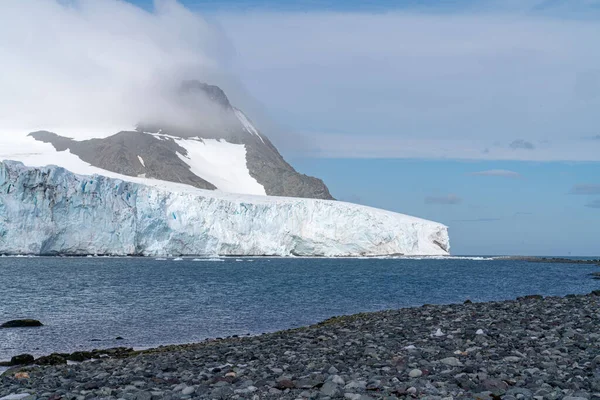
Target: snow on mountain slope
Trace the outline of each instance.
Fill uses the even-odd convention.
[[[265,189],[251,176],[247,166],[245,145],[230,143],[222,139],[181,138],[166,135],[147,133],[155,138],[173,141],[186,153],[173,152],[190,170],[195,175],[202,178],[212,184],[219,190],[227,192],[247,194],[266,195]],[[78,174],[99,174],[107,176],[115,176],[114,172],[98,167],[84,161],[68,149],[59,151],[52,144],[39,141],[33,137],[21,134],[9,133],[0,136],[0,160],[11,160],[20,161],[29,166],[39,167],[49,165],[58,165]],[[147,173],[148,167],[144,157],[136,153],[135,160],[142,169],[135,176],[150,179],[152,175]],[[72,144],[82,143],[71,139]]]
[[[33,167],[58,166],[76,174],[91,176],[92,175],[100,175],[108,177],[146,185],[167,190],[175,190],[179,191],[194,190],[193,186],[140,176],[134,177],[120,174],[90,165],[82,160],[77,156],[71,153],[68,149],[64,151],[57,151],[51,144],[38,141],[27,135],[18,135],[13,133],[4,135],[0,134],[0,162],[5,161],[17,161],[22,163],[26,166]]]
[[[170,98],[178,112],[169,116],[145,116],[142,121],[131,121],[131,126],[118,128],[109,127],[104,130],[99,126],[85,127],[67,126],[69,121],[65,121],[63,127],[43,127],[37,130],[17,130],[0,132],[0,140],[8,143],[0,143],[0,160],[19,160],[30,166],[42,166],[36,162],[43,158],[49,160],[45,165],[53,164],[65,167],[76,173],[87,173],[80,169],[73,169],[65,161],[72,161],[69,156],[63,157],[67,151],[81,160],[87,167],[91,166],[109,172],[135,177],[143,177],[190,185],[198,188],[248,194],[263,194],[274,196],[333,199],[326,185],[320,179],[299,173],[284,159],[267,136],[263,135],[245,113],[232,105],[223,90],[216,86],[197,81],[183,81],[179,87],[169,88]],[[31,145],[31,139],[51,146]]]
[[[190,186],[168,183],[168,189],[100,176],[89,177],[77,175],[58,167],[29,168],[18,162],[0,162],[0,254],[35,254],[192,255],[363,256],[402,254],[407,255],[446,255],[449,249],[447,227],[434,222],[368,207],[328,200],[239,195],[196,189]]]
[[[258,131],[242,111],[234,107],[234,111],[238,119],[239,119],[243,126],[246,131],[260,138],[260,139],[264,144],[264,141]]]
[[[220,190],[227,192],[260,195],[266,195],[265,189],[251,176],[246,163],[246,147],[242,144],[233,144],[221,139],[177,138],[170,138],[187,151],[187,155],[177,154],[180,159],[188,165],[193,173],[213,184]],[[159,133],[152,136],[160,137]]]

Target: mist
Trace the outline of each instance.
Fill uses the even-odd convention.
[[[191,102],[188,95],[183,102],[180,95],[181,81],[196,80],[209,83],[217,74],[222,82],[228,79],[229,45],[219,29],[175,1],[157,0],[152,11],[147,11],[121,0],[9,0],[3,2],[0,20],[0,107],[1,134],[5,135],[43,129],[74,135],[78,138],[113,134],[120,130],[133,129],[139,122],[166,123],[187,126],[201,122],[210,126],[224,122],[217,106],[207,99],[197,96]]]

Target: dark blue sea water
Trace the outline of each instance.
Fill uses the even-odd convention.
[[[434,303],[511,299],[526,294],[560,295],[589,292],[600,287],[600,281],[591,279],[589,273],[599,271],[600,267],[589,265],[546,264],[507,260],[434,259],[223,259],[219,261],[163,260],[136,258],[0,258],[0,321],[21,318],[40,319],[46,326],[32,329],[0,329],[0,361],[21,353],[43,354],[119,346],[145,347],[165,344],[194,342],[209,338],[259,333],[307,325],[337,315]],[[124,341],[115,341],[116,336],[124,337]]]

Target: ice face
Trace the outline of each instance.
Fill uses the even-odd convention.
[[[33,168],[11,161],[0,162],[0,254],[73,254],[125,255],[130,254],[152,256],[179,255],[212,256],[216,255],[333,256],[372,256],[397,254],[412,255],[447,255],[450,248],[447,227],[438,223],[369,207],[335,201],[231,194],[177,186],[165,188],[96,175],[90,176],[77,175],[57,166]]]

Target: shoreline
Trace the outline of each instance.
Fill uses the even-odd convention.
[[[527,296],[507,301],[423,306],[334,317],[314,325],[255,336],[234,337],[191,344],[162,346],[145,350],[129,350],[73,365],[31,366],[9,369],[0,379],[0,397],[21,393],[36,393],[35,398],[47,399],[55,393],[67,398],[91,395],[108,398],[139,398],[149,394],[149,398],[252,398],[255,394],[262,398],[344,398],[365,400],[375,398],[436,397],[471,398],[475,395],[488,400],[500,395],[504,399],[533,399],[534,395],[556,400],[565,396],[600,399],[600,380],[596,376],[600,369],[600,289],[589,294],[558,297]]]
[[[131,254],[124,255],[110,254],[28,254],[24,253],[16,254],[1,253],[0,258],[70,258],[83,259],[81,258],[110,259],[114,258],[121,259],[144,259],[167,260],[189,260],[234,259],[238,258],[247,259],[359,259],[406,259],[410,260],[431,259],[460,259],[508,261],[521,261],[537,263],[579,264],[596,265],[600,265],[600,258],[588,257],[577,257],[573,258],[565,257],[527,256],[509,255],[454,255],[450,254],[442,255],[429,254],[421,255],[413,255],[393,254],[371,255],[331,256],[313,255],[315,256],[277,255],[172,255],[153,255]]]

